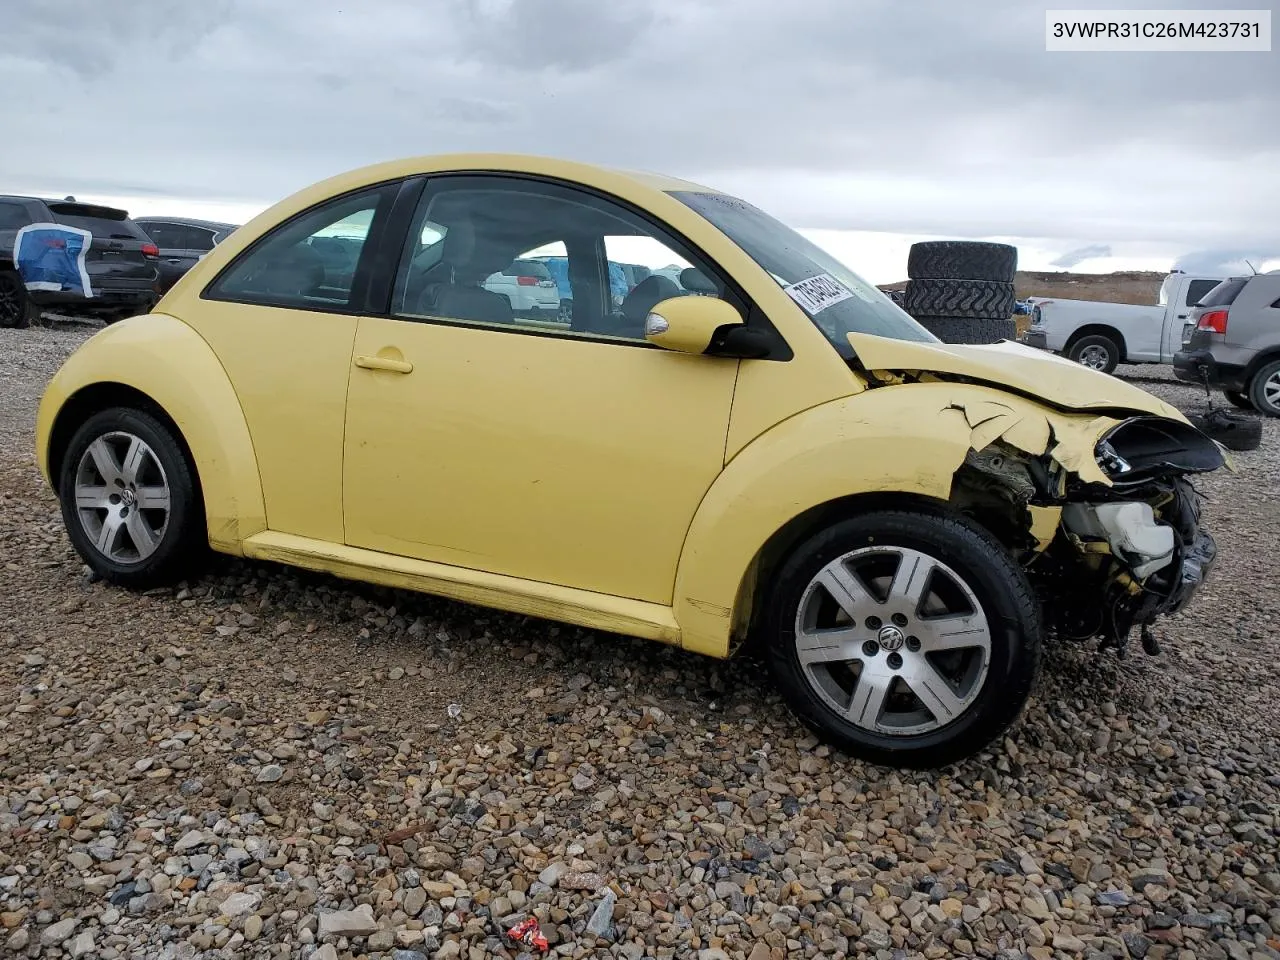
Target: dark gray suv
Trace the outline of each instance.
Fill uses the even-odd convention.
[[[196,262],[238,227],[234,224],[181,217],[145,216],[135,218],[135,222],[154,240],[160,251],[160,289],[166,293]]]
[[[1179,379],[1221,389],[1232,404],[1243,409],[1253,409],[1270,416],[1280,417],[1280,270],[1225,280],[1204,296],[1190,313],[1184,328],[1182,349],[1174,356],[1174,372]]]
[[[0,196],[0,326],[27,326],[42,308],[63,309],[75,314],[99,316],[109,322],[132,314],[148,312],[159,298],[159,248],[121,209],[93,204],[19,196]],[[42,272],[42,264],[63,261],[56,277],[21,272],[15,248],[20,234],[33,231],[30,242],[43,252],[21,269]],[[70,243],[82,244],[81,237],[89,238],[73,254]],[[62,236],[43,228],[62,228]]]

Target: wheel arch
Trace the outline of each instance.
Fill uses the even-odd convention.
[[[911,510],[916,512],[941,514],[948,510],[948,501],[917,493],[880,491],[846,495],[811,507],[785,523],[769,537],[752,558],[734,601],[729,650],[730,654],[750,643],[754,628],[763,610],[763,601],[767,594],[764,586],[794,549],[810,537],[835,523],[855,516],[886,510]]]
[[[133,317],[99,331],[69,357],[46,388],[37,413],[36,447],[39,466],[47,482],[56,490],[63,457],[74,431],[91,414],[108,406],[122,405],[145,410],[169,427],[188,458],[200,492],[211,546],[224,552],[239,553],[241,540],[267,527],[262,490],[250,434],[235,391],[210,346],[183,322],[161,313]]]
[[[1104,323],[1090,323],[1077,328],[1068,338],[1063,349],[1064,354],[1070,352],[1077,342],[1087,336],[1096,335],[1104,336],[1116,343],[1120,353],[1118,363],[1124,363],[1127,358],[1127,343],[1123,334],[1118,328]]]
[[[1274,362],[1280,361],[1280,344],[1260,349],[1247,366],[1243,379],[1246,385],[1246,390],[1250,389],[1249,385],[1255,375],[1264,367]]]
[[[938,383],[884,388],[822,404],[776,425],[737,454],[709,489],[691,523],[678,566],[672,603],[684,648],[721,658],[730,654],[746,632],[756,611],[759,589],[771,569],[797,542],[834,517],[890,507],[946,511],[954,477],[970,448],[970,429],[962,409],[947,402],[957,396],[952,384]]]
[[[156,418],[171,432],[183,453],[192,472],[199,494],[203,498],[198,465],[184,434],[166,410],[145,392],[127,384],[111,381],[99,381],[85,386],[67,398],[58,410],[51,427],[47,447],[47,460],[49,477],[55,488],[62,471],[64,458],[73,436],[81,424],[98,411],[112,407],[126,407],[144,412]]]

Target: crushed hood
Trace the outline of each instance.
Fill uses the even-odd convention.
[[[963,345],[907,341],[851,332],[847,337],[860,362],[868,371],[889,373],[924,372],[944,377],[960,377],[1013,391],[1062,410],[1103,412],[1120,411],[1150,414],[1187,422],[1179,410],[1140,388],[1051,353],[1009,341],[980,345]]]

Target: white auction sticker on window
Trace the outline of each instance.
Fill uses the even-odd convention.
[[[823,273],[798,282],[784,288],[786,293],[811,316],[834,304],[852,298],[855,294],[830,275]]]

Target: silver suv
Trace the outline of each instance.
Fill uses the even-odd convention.
[[[1280,270],[1267,273],[1227,279],[1208,292],[1190,312],[1183,330],[1182,349],[1174,356],[1174,372],[1179,379],[1221,389],[1232,404],[1243,409],[1253,409],[1270,416],[1280,417]]]

